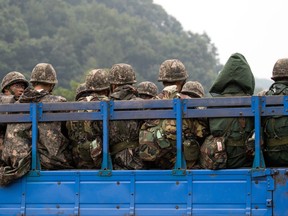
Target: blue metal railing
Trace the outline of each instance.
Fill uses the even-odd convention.
[[[261,117],[288,114],[288,98],[284,96],[262,97],[254,96],[252,97],[185,99],[142,101],[78,102],[65,103],[9,104],[0,105],[0,122],[15,123],[32,123],[32,161],[31,172],[19,182],[8,187],[0,189],[0,215],[7,215],[12,212],[30,215],[44,214],[49,215],[55,214],[94,215],[122,215],[126,214],[135,215],[225,215],[229,211],[231,215],[272,215],[272,208],[275,216],[287,211],[283,196],[287,191],[287,184],[284,179],[287,174],[284,169],[277,169],[280,173],[274,182],[274,169],[270,168],[266,169],[260,146]],[[187,118],[202,118],[204,117],[253,117],[255,124],[255,156],[252,168],[214,171],[208,170],[187,170],[182,151],[182,119]],[[176,120],[177,128],[177,156],[174,170],[122,170],[112,171],[112,166],[109,154],[109,121],[132,119],[149,119],[171,118]],[[37,156],[37,127],[39,122],[52,121],[68,121],[71,120],[97,120],[103,122],[103,158],[101,170],[72,170],[42,171]],[[283,204],[275,206],[273,204],[275,198]],[[44,196],[39,193],[40,189],[46,192]],[[92,112],[76,112],[79,110],[89,110]],[[195,107],[207,107],[204,109],[195,109]],[[7,196],[7,201],[3,198]]]
[[[182,173],[185,168],[185,163],[182,152],[182,118],[225,117],[254,117],[255,123],[255,155],[253,167],[258,169],[265,168],[265,165],[261,151],[260,144],[261,116],[278,115],[287,115],[288,111],[288,101],[287,96],[265,97],[251,96],[253,97],[216,98],[190,99],[180,100],[182,99],[166,100],[117,101],[103,102],[84,102],[32,104],[6,104],[0,106],[0,112],[4,113],[7,112],[10,114],[0,115],[0,122],[32,122],[32,170],[39,170],[40,168],[37,162],[37,132],[38,122],[55,121],[82,120],[98,120],[103,121],[103,157],[102,170],[109,173],[112,167],[109,155],[109,140],[108,136],[109,132],[109,121],[113,120],[142,119],[155,119],[172,118],[176,119],[177,129],[177,156],[174,173]],[[94,110],[91,112],[74,112],[78,110]],[[205,109],[195,109],[195,107],[205,107]]]

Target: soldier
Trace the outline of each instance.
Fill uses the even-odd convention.
[[[3,186],[23,176],[30,170],[31,156],[31,123],[18,123],[16,124],[8,124],[6,133],[2,158],[6,164],[6,166],[0,168],[0,184]],[[65,135],[65,131],[62,130],[66,127],[60,122],[44,122],[38,124],[38,133],[37,148],[41,166],[42,169],[47,170],[63,169],[72,168],[72,158],[71,153],[69,150],[69,142]],[[22,103],[36,103],[41,102],[45,103],[54,102],[66,102],[66,99],[60,96],[54,96],[51,94],[57,81],[56,72],[51,64],[43,63],[38,63],[32,71],[30,81],[33,87],[27,87],[17,102]]]
[[[240,118],[209,118],[209,124],[211,136],[207,137],[201,148],[200,165],[201,163],[202,168],[216,169],[225,168],[237,168],[249,165],[250,166],[253,164],[246,164],[249,162],[247,156],[247,141],[254,128],[254,122],[253,118],[244,117]],[[253,95],[255,86],[255,79],[248,63],[243,55],[239,53],[236,53],[231,55],[209,91],[212,96],[222,97],[245,96],[249,96]]]
[[[164,87],[174,85],[178,86],[177,87],[177,92],[181,92],[181,90],[186,81],[187,77],[188,79],[188,74],[184,65],[180,60],[176,59],[171,59],[164,61],[160,66],[158,80],[160,82],[162,82]]]
[[[191,98],[200,98],[204,97],[204,89],[201,83],[197,81],[189,81],[185,83],[181,91],[181,93],[190,97]]]
[[[73,158],[76,168],[83,169],[100,169],[102,160],[102,125],[101,121],[68,121],[67,125],[69,137],[72,142],[73,150]],[[108,71],[101,69],[92,69],[86,77],[86,82],[82,84],[77,88],[76,95],[76,99],[78,102],[101,101],[108,101],[109,91],[110,86],[108,79]],[[90,110],[81,110],[81,112],[90,112]]]
[[[27,88],[29,84],[25,77],[21,73],[14,71],[13,72],[9,72],[3,79],[1,83],[1,87],[0,102],[2,104],[14,103],[19,97],[23,92],[25,88]],[[4,142],[4,138],[6,131],[7,124],[3,123],[4,124],[0,124],[0,165],[2,166],[4,163],[1,158]]]
[[[186,159],[187,164],[187,168],[199,168],[199,166],[198,161],[194,162],[194,160],[189,160],[189,158],[199,158],[200,154],[200,146],[204,141],[208,134],[209,134],[208,127],[207,119],[205,118],[199,118],[197,119],[193,119],[193,121],[191,121],[193,130],[196,135],[199,145],[197,145],[198,148],[188,145],[189,146],[186,145],[190,143],[185,142],[183,143],[184,155]],[[181,99],[198,98],[203,98],[205,94],[204,89],[201,83],[197,81],[187,81],[184,85],[181,91]],[[196,109],[206,109],[203,107],[196,107]],[[190,121],[186,120],[182,122],[184,126],[186,122]],[[193,149],[188,149],[191,148]]]
[[[148,163],[150,168],[163,169],[171,169],[174,167],[176,159],[176,123],[175,119],[157,119],[155,120],[146,120],[141,128],[139,138],[140,149],[139,153],[142,160]],[[182,62],[176,59],[171,59],[163,62],[160,67],[158,81],[163,82],[164,88],[154,99],[169,99],[178,98],[185,99],[192,98],[187,95],[179,94],[188,77],[188,74]],[[188,169],[194,168],[198,160],[200,147],[199,142],[202,138],[206,136],[206,127],[205,122],[189,119],[184,119],[182,128],[183,134],[184,155]],[[190,83],[186,86],[187,88]]]
[[[9,72],[3,79],[1,83],[1,91],[5,96],[13,95],[15,100],[19,100],[18,99],[20,96],[28,86],[29,84],[24,75],[19,72],[13,71],[14,72]]]
[[[144,82],[139,83],[137,87],[138,93],[140,98],[145,99],[151,99],[157,95],[158,93],[158,87],[152,82],[148,81],[144,81]]]
[[[90,93],[86,91],[88,90],[87,89],[85,81],[84,83],[79,84],[77,88],[76,89],[75,101],[76,101],[80,98],[84,97],[88,94]]]
[[[268,166],[288,166],[288,122],[288,118],[285,116],[270,116],[264,118],[263,124],[264,130],[264,139],[265,149],[264,154],[266,162]],[[266,93],[267,96],[276,95],[288,95],[288,58],[283,58],[277,60],[273,68],[272,76],[271,78],[274,82]]]
[[[110,152],[112,159],[114,169],[125,169],[130,170],[139,169],[143,169],[143,164],[139,157],[138,152],[138,148],[139,130],[141,125],[141,121],[137,120],[121,120],[119,121],[110,121],[109,130],[109,138]],[[109,80],[111,87],[111,92],[110,99],[113,100],[143,100],[137,97],[138,93],[136,88],[132,85],[136,82],[136,75],[134,70],[131,65],[127,64],[119,63],[121,64],[114,64],[111,69],[109,75]]]

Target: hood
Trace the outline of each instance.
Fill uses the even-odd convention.
[[[248,63],[243,55],[239,53],[234,53],[236,54],[231,55],[224,67],[220,72],[214,83],[208,92],[213,96],[217,95],[230,94],[239,94],[243,93],[243,95],[253,95],[255,86],[255,79],[253,74]]]

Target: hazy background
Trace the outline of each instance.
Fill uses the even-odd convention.
[[[62,95],[69,100],[74,100],[75,90],[80,83],[84,82],[87,74],[92,68],[103,68],[110,69],[114,63],[124,62],[132,65],[136,73],[137,81],[151,81],[156,83],[161,90],[162,86],[158,81],[159,66],[166,59],[178,58],[184,63],[189,75],[189,80],[197,80],[202,83],[207,94],[215,79],[230,55],[236,52],[242,53],[248,61],[255,75],[256,84],[255,93],[268,88],[272,82],[270,78],[273,66],[277,59],[286,56],[287,20],[286,10],[288,5],[284,0],[266,1],[253,0],[253,1],[244,0],[240,2],[224,0],[164,0],[142,0],[59,0],[49,1],[45,0],[0,0],[0,78],[10,71],[20,71],[29,79],[33,67],[40,62],[48,62],[52,64],[57,72],[58,83],[55,89],[55,94]]]
[[[273,66],[278,58],[288,57],[287,50],[288,30],[287,25],[288,15],[287,11],[288,7],[288,0],[244,0],[240,1],[222,0],[154,0],[154,3],[159,4],[171,15],[175,17],[183,26],[185,30],[201,33],[206,32],[209,36],[217,48],[221,64],[224,64],[232,53],[239,52],[245,56],[255,76],[259,78],[265,78],[270,79]]]

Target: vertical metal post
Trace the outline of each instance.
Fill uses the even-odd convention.
[[[186,211],[187,216],[192,216],[192,207],[193,209],[192,196],[193,196],[192,191],[193,187],[192,189],[193,184],[192,179],[193,181],[192,176],[191,170],[188,174],[187,179],[187,186],[188,184],[187,189],[188,189],[187,193],[188,191],[187,198],[187,213]]]
[[[30,117],[32,124],[32,163],[31,168],[33,171],[37,170],[37,149],[38,131],[38,114],[37,109],[38,107],[36,103],[31,103],[30,106]]]
[[[74,214],[75,216],[78,215],[79,215],[80,205],[80,173],[78,172],[76,172],[74,176],[75,176],[75,199]]]
[[[246,179],[246,186],[247,184],[246,189],[246,209],[245,216],[250,216],[252,213],[252,208],[251,210],[252,202],[252,184],[251,173],[250,170],[247,174]]]
[[[26,183],[27,185],[26,180],[27,180],[26,178],[28,177],[24,176],[22,178],[22,184],[21,182],[22,186],[21,203],[20,211],[20,215],[26,215]]]
[[[173,169],[173,174],[179,175],[183,175],[186,173],[185,166],[185,161],[183,157],[182,148],[182,103],[181,99],[173,99],[173,109],[176,116],[176,151],[177,149],[176,158],[176,162],[174,170]]]
[[[284,115],[287,115],[288,113],[288,96],[286,95],[284,96],[283,97],[283,101],[284,111]]]
[[[130,201],[129,214],[130,216],[134,216],[135,214],[135,173],[133,172],[131,172],[130,183]]]
[[[265,168],[265,165],[264,160],[260,146],[261,140],[261,112],[262,108],[260,101],[261,101],[261,97],[257,96],[252,96],[252,109],[254,113],[254,117],[255,133],[255,153],[253,165],[253,168],[259,169],[260,168]]]
[[[103,118],[103,142],[103,156],[102,165],[101,169],[102,169],[100,174],[103,175],[111,175],[111,172],[112,166],[109,154],[109,102],[102,101],[100,104],[101,106],[101,111]]]

